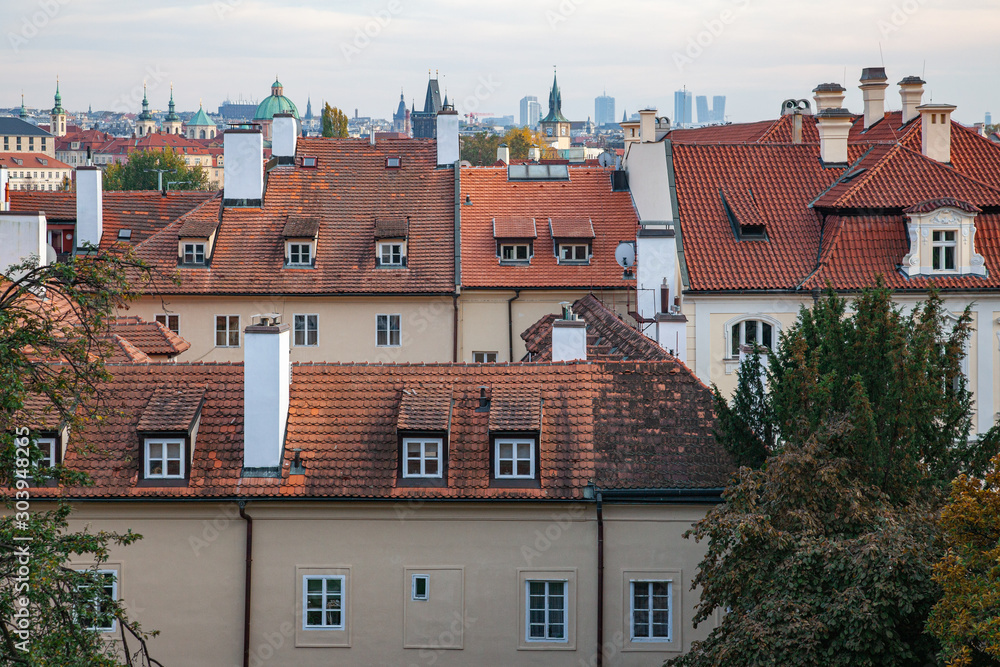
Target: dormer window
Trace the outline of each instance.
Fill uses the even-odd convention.
[[[145,442],[145,479],[181,479],[185,478],[184,441],[180,439],[147,438]]]
[[[41,453],[37,463],[37,468],[53,468],[61,462],[61,448],[57,437],[49,435],[36,438],[36,445]]]
[[[376,266],[384,268],[394,268],[405,267],[407,263],[407,252],[408,220],[403,218],[381,218],[375,220],[374,236],[376,243]]]
[[[403,438],[403,445],[404,460],[403,465],[403,478],[440,478],[442,474],[442,458],[443,444],[441,438]]]
[[[282,234],[285,240],[285,267],[290,268],[310,268],[314,265],[316,244],[318,238],[319,220],[315,218],[302,218],[290,216],[287,220]]]
[[[406,265],[405,241],[397,240],[379,242],[378,247],[379,267],[401,267]]]
[[[419,385],[412,387],[408,386],[403,389],[397,419],[397,429],[399,448],[398,484],[405,486],[446,486],[448,438],[453,402],[451,385]]]
[[[549,219],[550,232],[552,236],[557,259],[559,264],[589,264],[592,251],[592,243],[595,236],[591,219],[582,217],[578,218],[561,218]]]
[[[185,242],[183,245],[183,263],[188,264],[196,264],[201,265],[205,263],[205,248],[206,244],[203,242]]]
[[[909,277],[925,276],[930,277],[938,274],[987,276],[987,270],[983,255],[977,252],[975,244],[976,230],[975,218],[982,211],[971,203],[951,198],[940,198],[919,203],[904,210],[908,220],[909,253],[902,258],[900,269],[903,274]]]
[[[535,475],[535,440],[524,438],[496,438],[495,443],[495,470],[494,474],[496,479],[533,479]]]
[[[539,388],[521,386],[516,388],[500,387],[493,389],[489,404],[489,425],[491,444],[491,484],[495,486],[538,486],[540,478],[539,440],[541,432],[541,401]]]
[[[316,156],[303,156],[302,161],[302,168],[316,168],[318,160]]]
[[[401,156],[391,156],[387,157],[386,156],[385,165],[387,169],[397,169],[401,167]]]
[[[589,259],[589,246],[586,244],[561,243],[559,246],[559,257],[560,263],[579,262],[587,262]]]
[[[313,253],[312,250],[312,244],[309,242],[289,242],[288,247],[288,257],[287,262],[288,266],[295,266],[302,267],[311,266]]]
[[[526,262],[530,260],[531,252],[531,244],[526,243],[522,244],[500,244],[500,257],[502,261],[521,261]]]
[[[140,438],[140,485],[173,485],[185,483],[189,476],[206,389],[204,385],[186,385],[182,386],[159,386],[153,392],[140,418],[137,428]]]
[[[533,243],[537,236],[535,219],[527,217],[494,217],[493,222],[493,231],[497,246],[497,256],[501,265],[508,264],[528,264],[533,254]]]

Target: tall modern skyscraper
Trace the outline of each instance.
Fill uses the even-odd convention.
[[[525,96],[520,101],[520,126],[532,128],[537,125],[541,116],[541,107],[536,96]]]
[[[703,95],[696,98],[697,120],[698,124],[723,123],[725,118],[725,96],[719,95],[714,96],[712,107],[708,107],[708,97]]]
[[[605,93],[595,98],[595,113],[594,117],[596,126],[599,127],[603,125],[615,123],[615,97],[607,96],[605,91]]]
[[[712,110],[713,122],[720,123],[725,123],[725,114],[726,96],[722,95],[717,95],[713,97],[713,108]]]
[[[674,127],[682,127],[690,125],[693,121],[692,110],[692,105],[693,97],[691,92],[684,90],[675,91],[674,98]]]
[[[711,122],[711,112],[708,107],[707,96],[700,95],[695,98],[695,103],[697,114],[697,119],[698,123],[703,124]]]

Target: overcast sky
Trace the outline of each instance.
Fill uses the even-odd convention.
[[[987,110],[1000,117],[1000,0],[602,0],[511,0],[488,2],[461,0],[365,0],[346,2],[311,0],[1,0],[0,5],[0,108],[18,106],[22,89],[29,107],[51,107],[56,75],[60,76],[63,104],[70,110],[103,109],[138,110],[145,79],[152,107],[165,109],[172,81],[179,111],[196,110],[200,99],[213,112],[225,98],[264,98],[276,74],[302,114],[310,95],[315,113],[321,100],[362,115],[389,117],[398,103],[400,89],[422,109],[428,69],[436,70],[460,113],[474,111],[517,116],[520,97],[535,94],[545,109],[554,65],[558,67],[565,116],[578,121],[594,115],[594,97],[605,91],[616,99],[616,116],[652,105],[673,118],[673,92],[684,85],[696,95],[727,95],[726,119],[737,122],[775,117],[784,99],[809,97],[818,82],[840,82],[848,88],[847,107],[862,110],[858,80],[862,67],[885,65],[889,80],[887,108],[900,108],[897,82],[906,75],[922,75],[928,83],[924,100],[958,105],[954,118],[965,123],[981,121]]]

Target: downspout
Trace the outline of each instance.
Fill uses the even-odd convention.
[[[513,356],[513,331],[512,308],[512,303],[519,298],[521,289],[515,289],[515,295],[509,299],[507,303],[508,307],[508,325],[509,351],[508,361],[512,363],[514,361]]]
[[[458,332],[459,322],[458,293],[456,292],[453,296],[453,362],[458,362],[458,355],[459,339]]]
[[[455,174],[454,179],[454,280],[453,307],[453,362],[458,362],[459,352],[459,335],[458,331],[459,321],[458,298],[461,292],[461,161],[457,160],[454,165]]]
[[[243,667],[249,667],[250,649],[251,611],[251,585],[252,563],[252,533],[253,525],[252,518],[245,513],[246,500],[239,500],[239,513],[246,523],[245,581],[244,590],[245,594],[244,605],[243,662]]]
[[[602,495],[599,490],[596,495],[597,536],[597,557],[598,561],[597,578],[597,635],[598,641],[596,666],[603,667],[603,622],[604,600],[604,531],[603,516]]]

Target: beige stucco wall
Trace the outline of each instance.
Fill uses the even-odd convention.
[[[599,645],[596,636],[596,516],[594,503],[434,503],[268,502],[248,503],[247,512],[254,517],[254,544],[251,664],[301,666],[339,664],[372,665],[592,665]],[[72,527],[140,532],[145,538],[132,546],[114,549],[110,560],[121,570],[121,594],[136,620],[162,633],[149,643],[154,657],[167,665],[238,667],[241,656],[245,526],[234,503],[87,503],[77,505]],[[703,506],[621,506],[605,504],[605,665],[658,665],[709,632],[710,623],[695,630],[691,622],[696,598],[689,585],[705,548],[681,536],[708,508]],[[534,576],[566,579],[570,590],[569,619],[570,643],[543,647],[523,642],[523,580]],[[627,577],[672,579],[674,644],[640,646],[628,639]],[[303,631],[297,618],[303,572],[332,572],[346,577],[345,632]],[[410,572],[431,572],[430,601],[437,601],[436,613],[424,616],[410,599]],[[339,646],[296,646],[328,642]]]

